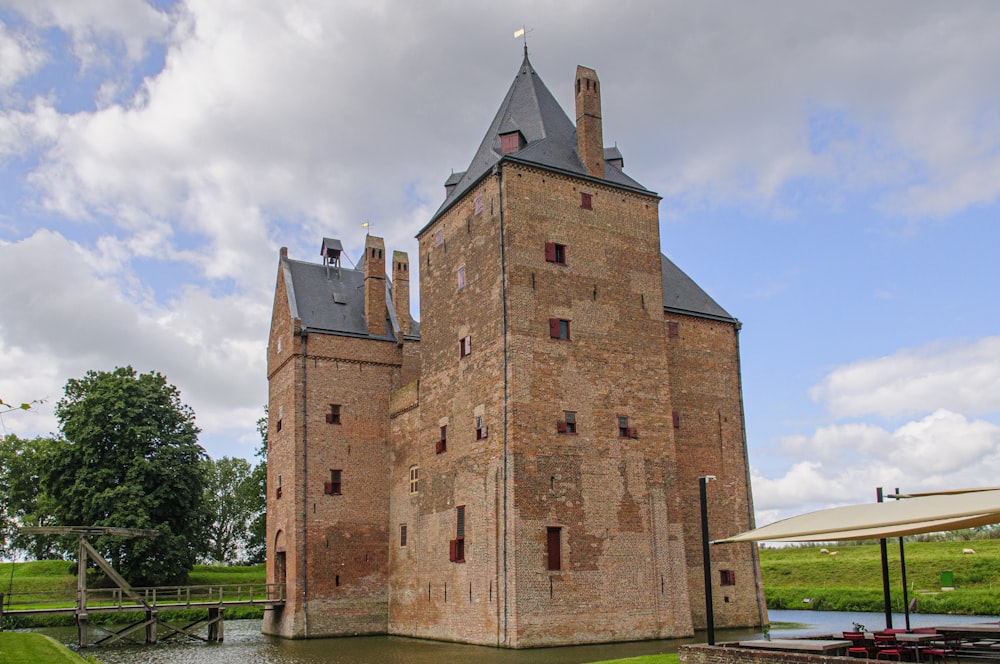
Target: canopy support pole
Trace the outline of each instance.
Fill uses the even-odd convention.
[[[899,551],[901,567],[901,579],[902,583],[905,626],[907,632],[911,632],[910,615],[906,570],[904,547],[904,538],[901,534],[899,537]],[[896,500],[899,500],[900,492],[898,486],[895,490],[896,496]]]
[[[712,592],[712,577],[708,522],[707,482],[716,478],[710,475],[699,477],[699,492],[700,498],[704,577],[706,610],[707,645],[715,645],[714,614]]]
[[[884,604],[885,624],[887,629],[892,629],[892,620],[891,599],[887,549],[887,541],[884,537],[879,540],[880,548],[882,573]],[[878,504],[884,502],[882,487],[878,487],[876,491]]]

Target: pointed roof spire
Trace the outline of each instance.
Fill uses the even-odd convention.
[[[523,60],[513,81],[470,164],[457,183],[449,177],[445,201],[432,218],[431,223],[455,202],[502,158],[531,163],[542,167],[574,174],[585,177],[590,177],[577,151],[576,128],[532,66],[525,41]],[[608,183],[644,191],[644,187],[617,168],[607,169],[604,180]],[[518,140],[505,141],[500,137],[519,132]]]

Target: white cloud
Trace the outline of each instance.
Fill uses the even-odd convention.
[[[166,15],[143,0],[6,0],[5,4],[22,15],[33,24],[44,27],[56,27],[65,31],[72,36],[75,53],[85,68],[95,63],[110,64],[104,41],[109,38],[120,41],[128,58],[134,62],[144,57],[146,45],[149,41],[163,37],[170,26]]]
[[[47,60],[45,51],[24,35],[12,32],[0,21],[0,61],[4,64],[0,69],[0,92],[11,87],[25,77],[35,72]]]
[[[755,507],[758,511],[758,523],[764,525],[764,514],[775,519],[831,505],[862,502],[867,498],[874,500],[876,487],[914,492],[977,486],[993,486],[1000,471],[1000,426],[984,420],[971,420],[960,414],[945,410],[939,410],[919,420],[906,423],[892,431],[872,425],[846,424],[823,427],[810,436],[795,438],[793,447],[785,450],[804,460],[797,462],[780,477],[767,479],[757,469],[752,472]]]
[[[41,230],[25,240],[0,246],[0,310],[5,311],[0,327],[0,393],[8,400],[47,399],[31,417],[6,418],[9,427],[27,427],[36,432],[56,429],[51,409],[61,395],[66,378],[82,376],[89,369],[105,370],[129,364],[141,371],[158,370],[182,390],[182,397],[199,415],[198,422],[208,435],[230,432],[233,437],[250,438],[266,394],[264,354],[268,315],[266,304],[239,294],[215,297],[200,289],[190,287],[160,306],[147,290],[140,288],[132,301],[123,294],[134,289],[125,283],[130,277],[127,263],[112,267],[114,252],[97,257],[53,232]]]
[[[984,337],[972,343],[956,342],[939,342],[915,349],[906,349],[885,357],[863,360],[835,369],[809,391],[813,401],[824,403],[829,413],[839,418],[874,414],[889,417],[903,416],[945,408],[971,415],[1000,412],[1000,336]]]

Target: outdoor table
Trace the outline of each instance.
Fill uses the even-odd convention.
[[[743,647],[772,650],[781,650],[785,651],[814,653],[818,652],[827,653],[835,650],[837,654],[842,654],[853,643],[849,640],[839,639],[773,639],[771,640],[756,640],[740,641],[739,645]]]
[[[1000,624],[996,620],[991,622],[950,624],[937,626],[934,627],[942,634],[949,633],[962,636],[1000,639]]]
[[[912,648],[915,654],[916,661],[920,662],[921,649],[919,645],[941,639],[941,635],[932,633],[905,633],[901,632],[894,634],[897,642],[908,647]]]

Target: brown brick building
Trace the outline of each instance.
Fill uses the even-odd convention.
[[[340,242],[324,239],[322,264],[295,261],[281,251],[269,344],[268,581],[286,583],[288,603],[266,614],[264,631],[290,637],[386,633],[509,647],[520,647],[687,636],[705,623],[698,476],[714,474],[709,513],[713,538],[753,527],[740,378],[738,332],[741,325],[660,252],[658,196],[625,174],[619,150],[603,148],[599,80],[592,69],[576,70],[576,124],[567,117],[526,58],[468,169],[447,179],[445,202],[419,233],[420,325],[409,314],[409,260],[404,252],[393,253],[389,281],[383,239],[367,236],[364,258],[354,270],[340,266]],[[749,544],[717,546],[712,553],[716,626],[759,625],[766,619],[755,547]]]

